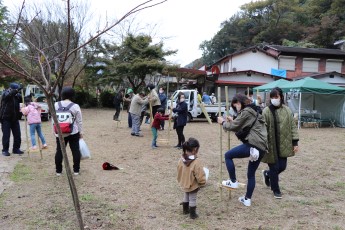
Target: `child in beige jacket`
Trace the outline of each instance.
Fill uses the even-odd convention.
[[[198,216],[196,212],[196,203],[197,193],[200,187],[206,185],[206,176],[203,167],[202,163],[197,156],[200,145],[198,141],[194,138],[189,138],[182,146],[183,150],[183,154],[178,163],[177,170],[177,180],[179,184],[184,192],[184,198],[182,203],[183,207],[183,214],[190,214],[190,218],[193,219],[197,218]]]

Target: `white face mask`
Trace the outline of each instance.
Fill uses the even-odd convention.
[[[185,100],[185,98],[180,98],[180,102],[184,102]]]
[[[280,99],[279,98],[277,99],[272,98],[271,101],[272,105],[276,106],[276,107],[280,106]]]
[[[159,92],[161,95],[164,91],[163,90],[159,90]]]
[[[241,109],[241,105],[239,104],[235,104],[235,107],[238,113]]]

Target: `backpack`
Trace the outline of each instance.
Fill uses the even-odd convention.
[[[73,125],[75,120],[75,118],[70,109],[74,104],[72,101],[68,106],[64,107],[62,106],[61,102],[57,102],[59,107],[56,111],[56,115],[58,120],[58,123],[63,134],[68,134],[72,133],[73,129]],[[56,134],[58,133],[57,128],[55,123],[54,125],[54,130]]]

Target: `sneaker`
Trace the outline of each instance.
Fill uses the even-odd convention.
[[[15,150],[13,150],[13,154],[23,154],[24,152],[19,149]]]
[[[251,206],[251,199],[245,198],[245,196],[241,196],[243,197],[239,197],[239,203],[240,201],[243,205],[247,206]]]
[[[63,174],[61,173],[56,173],[56,176],[61,176]]]
[[[37,146],[33,146],[29,149],[32,151],[37,151],[38,150]]]
[[[177,145],[173,147],[176,148],[180,149],[181,147],[181,145]]]
[[[156,149],[158,147],[154,146],[150,146],[153,148],[151,149]]]
[[[281,192],[273,192],[274,194],[274,198],[278,199],[282,199],[282,195]]]
[[[48,148],[47,144],[44,144],[42,148],[43,149],[47,149]]]
[[[74,175],[79,175],[79,172],[74,172]]]
[[[135,134],[136,137],[143,137],[143,135],[141,134]]]
[[[238,188],[238,181],[234,182],[233,182],[230,180],[224,180],[226,181],[222,181],[222,185],[227,187],[234,188]]]
[[[262,170],[262,175],[263,183],[268,187],[270,187],[270,178],[269,178],[267,170]]]
[[[135,136],[135,133],[131,133],[132,136]]]
[[[2,155],[6,156],[10,156],[10,153],[7,151],[2,151]]]

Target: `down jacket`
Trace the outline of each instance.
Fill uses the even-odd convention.
[[[267,131],[265,126],[265,122],[263,116],[259,113],[258,116],[257,120],[251,129],[248,135],[245,139],[249,144],[263,151],[267,151],[268,147],[267,146]],[[237,132],[241,130],[246,127],[250,127],[256,119],[257,113],[254,109],[248,106],[241,110],[236,118],[236,119],[231,122],[224,122],[223,127],[224,130],[229,131]]]
[[[276,115],[277,123],[275,124],[273,115],[269,107],[266,107],[263,111],[263,115],[265,119],[268,135],[268,144],[269,150],[267,154],[263,157],[262,162],[269,163],[275,163],[278,156],[285,158],[290,157],[295,155],[293,151],[293,146],[297,146],[298,144],[299,137],[296,125],[293,118],[293,114],[289,107],[283,105],[280,107],[274,109]],[[277,129],[275,132],[275,127],[277,125]]]

